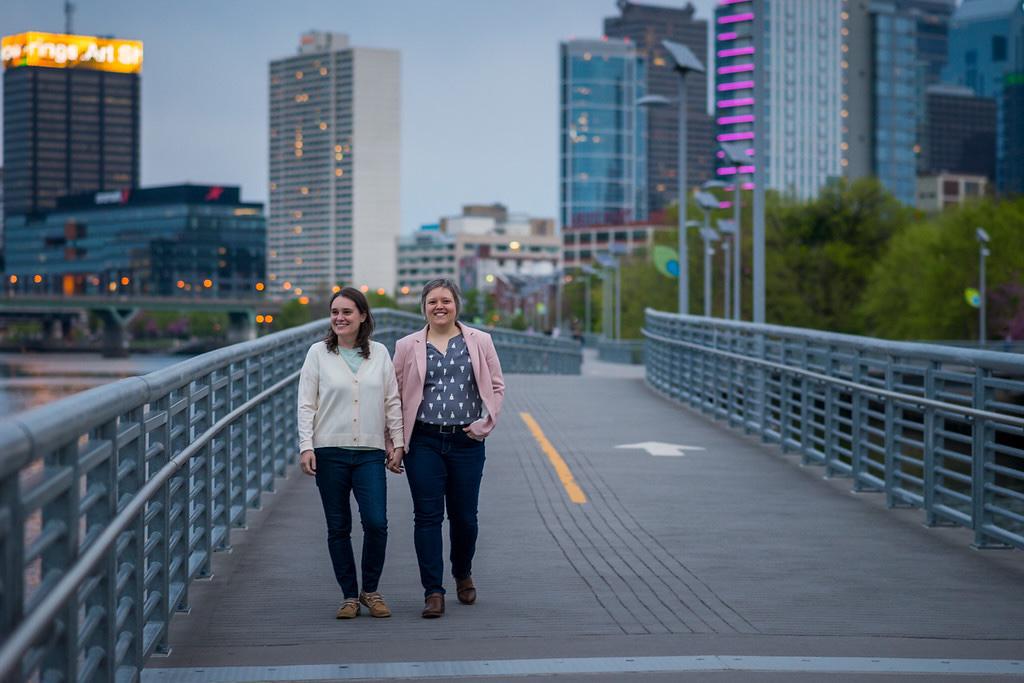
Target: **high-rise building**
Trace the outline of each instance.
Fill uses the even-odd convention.
[[[746,144],[757,151],[755,163],[764,165],[766,187],[800,199],[814,197],[821,187],[842,174],[843,122],[848,115],[843,105],[842,0],[719,0],[715,13],[716,72],[715,77],[716,140]],[[755,140],[755,72],[762,82],[756,91],[764,93],[764,120],[759,127],[764,132],[765,140]],[[747,171],[721,158],[716,174],[731,177]],[[755,54],[759,44],[763,54]]]
[[[967,87],[946,85],[934,85],[929,88],[927,94],[927,117],[925,143],[922,156],[924,175],[951,173],[983,176],[992,181],[996,176],[996,121],[997,105],[995,99],[978,97]]]
[[[139,183],[140,153],[140,75],[143,59],[142,42],[86,36],[28,32],[4,37],[1,46],[4,69],[4,214],[24,214],[53,208],[57,197],[72,193],[137,187]]]
[[[707,20],[693,18],[696,10],[691,2],[680,8],[639,4],[625,0],[617,0],[620,16],[605,18],[604,33],[611,38],[629,39],[646,62],[646,92],[650,95],[660,95],[670,99],[678,98],[678,75],[674,72],[672,60],[661,42],[667,39],[687,46],[707,68],[711,67],[708,51]],[[653,214],[662,211],[678,197],[678,106],[649,108],[647,120],[647,174],[648,210]],[[687,140],[686,177],[691,185],[696,185],[712,176],[714,147],[711,119],[707,112],[707,79],[701,74],[687,79]]]
[[[912,18],[915,23],[915,36],[917,65],[922,92],[928,86],[941,82],[941,73],[947,61],[949,24],[957,4],[957,0],[890,0],[895,11]]]
[[[273,61],[270,65],[269,168],[268,277],[271,294],[290,297],[297,289],[319,294],[341,284],[393,293],[396,283],[396,242],[400,229],[400,55],[396,50],[352,47],[344,34],[313,32],[302,35],[298,54]]]
[[[848,0],[843,9],[844,38],[843,43],[843,160],[844,174],[850,178],[874,176],[898,199],[909,206],[915,204],[919,143],[919,111],[923,110],[919,93],[923,71],[919,69],[917,30],[917,17],[893,3],[876,0]]]
[[[949,61],[943,73],[945,81],[970,88],[977,96],[995,98],[997,103],[996,153],[997,157],[996,182],[997,190],[1002,193],[1024,193],[1024,155],[1019,153],[1024,147],[1024,109],[1019,88],[1024,84],[1024,5],[1018,0],[964,0],[954,14],[949,35]]]
[[[647,216],[646,112],[635,103],[646,91],[646,62],[633,43],[618,39],[586,40],[581,39],[560,43],[561,78],[560,83],[560,218],[562,227],[617,223],[644,220]]]

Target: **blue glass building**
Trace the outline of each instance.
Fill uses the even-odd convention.
[[[560,150],[561,168],[560,219],[563,227],[624,223],[646,220],[648,212],[647,171],[645,140],[647,117],[635,101],[645,93],[645,61],[627,40],[606,39],[602,40],[574,40],[561,43],[561,101]]]
[[[239,187],[184,185],[91,193],[61,197],[52,211],[7,216],[5,229],[6,265],[4,280],[7,289],[36,294],[118,294],[164,296],[206,296],[227,298],[253,296],[264,279],[266,227],[261,203],[241,203]]]
[[[872,170],[883,186],[899,200],[908,205],[915,204],[917,160],[915,146],[917,141],[919,90],[918,76],[917,23],[912,16],[884,3],[872,3],[872,25],[873,30],[872,99],[874,133],[872,137]]]
[[[1024,147],[1024,109],[1022,105],[1021,87],[1024,82],[1024,4],[1019,0],[965,0],[954,15],[949,36],[949,61],[942,75],[947,82],[968,87],[978,96],[996,98],[997,105],[996,155],[997,159],[996,182],[998,192],[1024,193],[1024,157],[1019,153]]]

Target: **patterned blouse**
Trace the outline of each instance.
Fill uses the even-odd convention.
[[[470,358],[464,336],[460,334],[449,340],[447,353],[443,353],[428,341],[426,346],[427,360],[423,398],[416,419],[425,423],[444,426],[469,424],[479,419],[482,413],[482,403],[473,372]]]

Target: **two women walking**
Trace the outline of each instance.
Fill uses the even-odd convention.
[[[502,406],[504,385],[500,364],[490,335],[458,322],[461,301],[458,286],[447,278],[429,282],[422,291],[421,306],[427,326],[397,341],[393,364],[383,345],[369,340],[374,324],[365,297],[357,289],[344,288],[331,299],[331,329],[326,340],[310,347],[301,375],[299,391],[300,466],[305,473],[315,475],[328,527],[328,547],[337,580],[344,596],[337,618],[353,618],[364,605],[374,617],[390,616],[390,610],[377,590],[387,543],[385,467],[396,474],[407,473],[414,510],[414,542],[425,599],[423,618],[436,618],[445,614],[442,523],[447,509],[450,527],[450,562],[459,602],[473,605],[477,596],[471,572],[478,532],[477,509],[485,456],[485,438],[493,429]],[[359,592],[351,540],[350,498],[355,494],[364,531],[361,571],[363,590]]]

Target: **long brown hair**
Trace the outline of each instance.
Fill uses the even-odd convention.
[[[359,312],[366,315],[365,319],[360,325],[357,335],[355,345],[364,359],[370,359],[370,339],[374,329],[374,320],[367,299],[361,291],[352,287],[344,287],[333,295],[330,300],[328,310],[332,307],[334,300],[340,297],[344,297],[354,302]],[[338,338],[330,323],[325,341],[328,350],[332,353],[338,352]]]

